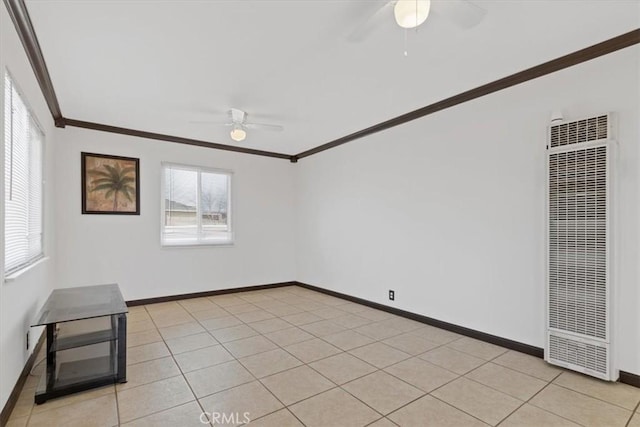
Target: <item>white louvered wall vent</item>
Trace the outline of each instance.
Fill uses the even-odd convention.
[[[601,115],[603,116],[594,117],[556,125],[550,127],[550,147],[556,147],[600,140],[605,140],[609,138],[609,115]]]
[[[549,362],[608,380],[614,380],[611,366],[609,330],[610,326],[609,239],[609,200],[610,114],[551,126],[549,132],[548,179],[548,245],[547,322],[548,328],[545,358]]]

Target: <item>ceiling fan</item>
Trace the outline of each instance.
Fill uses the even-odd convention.
[[[348,35],[347,39],[352,42],[359,42],[365,40],[380,24],[384,20],[390,18],[391,13],[393,13],[396,23],[404,29],[416,28],[424,23],[431,13],[441,15],[457,26],[463,29],[469,29],[479,24],[485,16],[487,11],[481,7],[467,0],[375,0],[371,6],[352,32]]]
[[[225,122],[207,121],[191,121],[191,123],[203,123],[224,126],[231,126],[230,137],[237,142],[243,141],[247,135],[247,130],[284,131],[284,126],[273,124],[267,124],[248,122],[247,119],[248,114],[244,111],[232,107],[228,112],[229,120]]]

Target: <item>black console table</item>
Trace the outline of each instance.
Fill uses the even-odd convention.
[[[41,404],[49,399],[110,384],[126,382],[126,314],[128,310],[117,284],[104,285],[80,287],[54,290],[36,317],[36,322],[31,326],[46,326],[46,372],[42,377],[35,394],[35,404]]]

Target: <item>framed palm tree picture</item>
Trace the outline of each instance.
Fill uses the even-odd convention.
[[[82,214],[115,214],[140,215],[139,186],[139,159],[109,155],[81,152],[82,193]]]

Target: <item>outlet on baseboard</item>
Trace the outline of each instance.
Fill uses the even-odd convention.
[[[394,301],[395,299],[395,291],[393,290],[389,290],[389,300]]]

